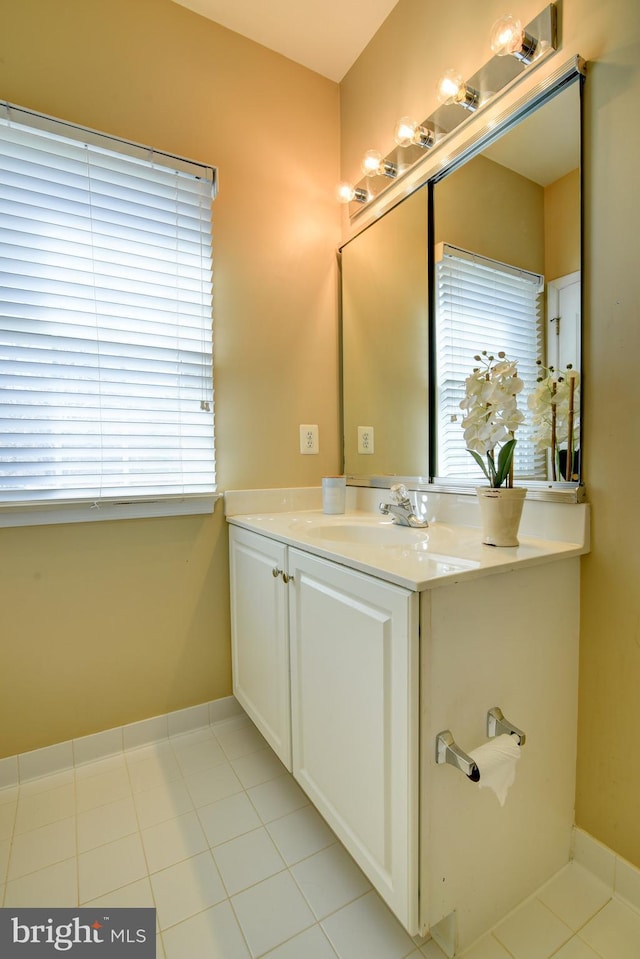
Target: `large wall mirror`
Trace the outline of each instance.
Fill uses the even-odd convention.
[[[344,404],[344,468],[351,482],[386,485],[399,477],[456,488],[473,487],[481,477],[466,449],[459,421],[464,378],[473,369],[475,353],[505,351],[518,361],[528,394],[542,389],[537,380],[549,369],[581,373],[581,204],[580,187],[581,75],[578,71],[556,89],[548,89],[504,121],[498,131],[487,131],[448,169],[444,169],[342,247],[343,400]],[[544,441],[545,426],[536,431],[526,397],[521,402],[527,423],[518,432],[517,482],[535,491],[565,493],[580,485],[580,379],[572,378],[571,417],[559,416],[553,450]]]

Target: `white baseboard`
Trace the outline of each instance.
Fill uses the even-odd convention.
[[[606,846],[578,827],[574,827],[572,842],[572,859],[581,865],[607,885],[615,896],[625,901],[633,908],[640,911],[640,869],[619,856]]]
[[[134,748],[172,736],[186,733],[225,720],[241,713],[241,709],[234,696],[226,697],[129,724],[6,758],[0,760],[0,789],[16,786],[33,779],[52,774],[119,753],[126,749]]]

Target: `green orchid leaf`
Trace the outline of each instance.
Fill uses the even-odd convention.
[[[500,451],[497,470],[496,481],[495,485],[498,487],[502,485],[509,473],[517,441],[516,439],[511,439],[503,445]]]
[[[473,457],[484,473],[487,479],[491,482],[491,478],[488,472],[483,459],[477,452],[468,449],[467,452],[469,452]]]

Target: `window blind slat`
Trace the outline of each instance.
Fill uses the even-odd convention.
[[[483,474],[465,448],[461,425],[464,414],[459,405],[465,394],[464,382],[475,365],[474,356],[483,350],[496,354],[501,350],[518,361],[519,374],[526,384],[518,405],[525,412],[527,408],[527,396],[535,387],[537,371],[536,360],[542,353],[541,293],[543,284],[542,277],[444,245],[442,258],[436,263],[438,456],[437,472],[439,476],[484,481]],[[513,472],[519,480],[545,477],[546,473],[544,455],[534,449],[531,426],[526,421],[518,430]]]
[[[178,158],[175,170],[139,155],[125,155],[94,143],[98,135],[88,133],[86,143],[54,131],[50,120],[45,131],[0,118],[0,195],[4,209],[0,230],[0,437],[0,505],[146,497],[212,493],[215,489],[211,303],[212,297],[211,180],[185,172]]]

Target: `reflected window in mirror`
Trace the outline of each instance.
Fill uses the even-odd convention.
[[[464,381],[476,364],[473,357],[485,350],[496,355],[501,349],[518,362],[520,376],[525,382],[525,394],[518,404],[526,419],[517,432],[515,476],[518,483],[543,485],[580,478],[579,381],[576,377],[571,419],[558,407],[558,418],[535,416],[546,399],[548,410],[557,405],[555,391],[566,389],[558,374],[566,374],[567,367],[577,372],[581,363],[581,318],[580,83],[575,83],[552,97],[486,147],[431,184],[433,278],[432,323],[433,342],[431,410],[433,435],[432,474],[437,481],[471,483],[483,477],[465,447],[459,403],[464,393]],[[531,277],[530,299],[525,308],[510,277]],[[531,410],[527,397],[536,394],[539,404]],[[569,447],[573,448],[572,468],[567,469]],[[440,257],[438,251],[449,247],[450,256]],[[540,377],[548,391],[543,394]]]
[[[517,359],[519,375],[526,387],[518,396],[519,410],[526,412],[529,397],[534,394],[543,346],[543,308],[542,297],[544,278],[539,274],[532,273],[441,243],[436,247],[435,266],[436,345],[438,448],[437,474],[443,476],[455,476],[483,482],[483,475],[472,457],[466,451],[461,429],[465,414],[459,407],[465,393],[465,380],[478,364],[475,358],[482,349],[496,356],[501,350],[511,359]],[[519,480],[546,479],[545,456],[533,443],[534,426],[527,416],[518,430],[514,466],[514,479]]]

